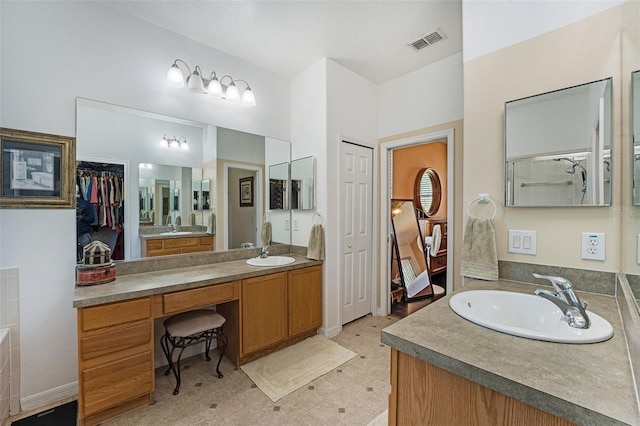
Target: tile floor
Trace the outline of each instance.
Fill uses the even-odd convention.
[[[380,342],[380,331],[400,318],[395,316],[375,317],[368,316],[345,325],[342,332],[332,340],[357,353],[357,357],[274,403],[252,383],[243,371],[224,358],[221,367],[225,378],[219,380],[215,375],[215,351],[211,363],[198,356],[183,360],[182,383],[179,395],[171,395],[175,384],[173,375],[163,376],[164,368],[156,370],[156,389],[152,403],[102,423],[103,426],[114,426],[243,425],[366,425],[387,409],[388,397],[390,391],[389,376],[390,349]]]

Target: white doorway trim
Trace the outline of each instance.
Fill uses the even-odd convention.
[[[454,211],[454,129],[446,129],[446,130],[429,133],[380,144],[380,213],[390,211],[390,194],[389,157],[392,150],[446,139],[447,147],[447,223],[448,241],[453,242],[455,230],[453,225]],[[379,289],[381,306],[378,307],[378,315],[388,315],[390,307],[390,295],[389,286],[390,266],[388,260],[390,256],[389,249],[390,219],[389,215],[385,215],[380,222],[380,235],[379,240],[381,257]],[[453,290],[453,257],[448,253],[447,258],[446,287],[447,295]],[[447,245],[448,248],[453,246],[453,243]]]
[[[224,163],[223,184],[223,199],[224,227],[223,250],[229,250],[229,236],[228,217],[229,195],[228,193],[229,185],[228,173],[230,168],[247,170],[255,172],[256,178],[254,189],[255,196],[254,200],[254,204],[256,207],[256,230],[255,241],[260,241],[260,226],[257,225],[264,215],[263,200],[263,168],[261,167],[244,164],[234,163]]]

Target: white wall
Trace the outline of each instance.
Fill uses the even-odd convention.
[[[96,2],[2,2],[0,6],[1,72],[0,126],[63,135],[76,135],[75,98],[82,97],[287,140],[290,139],[290,93],[289,80],[183,37],[104,7]],[[28,399],[30,405],[39,406],[74,394],[77,377],[76,315],[72,305],[74,284],[75,216],[72,210],[2,209],[0,213],[0,267],[19,267],[21,279],[21,365],[30,367],[21,373],[22,400]],[[165,81],[167,69],[177,57],[192,65],[199,64],[205,72],[214,70],[250,81],[259,105],[249,109],[166,87]]]
[[[462,53],[459,53],[378,86],[378,136],[382,138],[457,120],[463,118],[463,84]]]

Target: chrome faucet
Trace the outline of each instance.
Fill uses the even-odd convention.
[[[261,252],[259,256],[261,258],[267,258],[267,257],[269,253],[269,249],[268,251],[269,246],[267,245],[266,245],[262,247]]]
[[[566,318],[569,325],[574,328],[587,329],[590,327],[591,323],[586,311],[588,304],[586,301],[583,305],[573,290],[571,282],[565,278],[559,277],[542,275],[534,273],[532,275],[536,278],[545,279],[551,282],[556,293],[545,290],[539,289],[534,292],[538,296],[548,300],[555,304],[562,311]]]
[[[171,230],[172,234],[173,233],[177,232],[177,226],[174,224],[170,224]]]

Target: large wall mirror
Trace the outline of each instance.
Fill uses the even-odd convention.
[[[291,160],[291,208],[297,210],[311,210],[315,208],[314,199],[314,156]]]
[[[506,175],[505,206],[609,206],[611,201],[612,77],[594,82],[507,102],[505,106],[505,171]]]
[[[632,187],[633,195],[633,205],[640,206],[640,70],[632,72],[632,111],[631,115],[632,119],[632,124],[631,129],[632,133],[633,155],[632,159],[633,183]]]
[[[208,227],[211,216],[215,216],[215,248],[236,250],[244,241],[259,245],[261,225],[268,207],[267,184],[269,165],[290,162],[290,142],[158,114],[86,99],[78,98],[76,102],[76,154],[79,160],[121,163],[128,164],[129,175],[125,177],[125,195],[131,194],[124,200],[125,216],[129,219],[124,230],[126,260],[135,259],[141,256],[140,232],[164,232],[169,221],[172,225]],[[291,244],[290,217],[288,211],[271,218],[274,243]],[[249,176],[253,177],[253,206],[245,207],[238,199],[239,180]],[[170,148],[163,139],[164,134],[188,143],[186,147]]]

